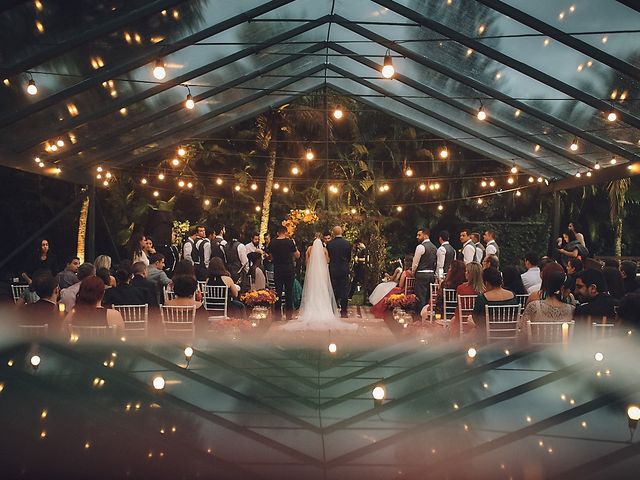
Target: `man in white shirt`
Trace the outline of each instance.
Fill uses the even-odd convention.
[[[192,257],[192,253],[195,247],[195,243],[198,238],[197,232],[197,228],[192,228],[189,233],[188,237],[185,240],[183,247],[183,258],[189,260],[193,265],[194,261]]]
[[[449,267],[455,258],[455,249],[449,244],[449,231],[444,230],[439,233],[439,239],[440,247],[438,247],[436,254],[436,274],[441,278],[443,278]]]
[[[493,230],[486,230],[483,236],[483,241],[484,239],[486,245],[485,252],[486,255],[495,255],[500,259],[499,248],[495,240],[495,234]]]
[[[460,232],[460,241],[463,245],[461,251],[464,263],[466,264],[470,263],[475,260],[476,254],[476,248],[471,238],[468,230],[464,229]]]
[[[475,259],[478,263],[482,263],[485,253],[485,248],[480,241],[480,234],[476,232],[472,232],[474,233],[471,233],[471,237],[476,249],[476,255]]]
[[[528,293],[531,293],[540,290],[541,286],[541,274],[539,266],[539,259],[536,253],[530,252],[524,256],[524,264],[527,269],[521,276],[523,284]]]
[[[414,289],[418,301],[417,312],[421,312],[422,308],[426,305],[428,298],[429,285],[435,281],[435,276],[434,271],[436,263],[436,254],[437,250],[435,246],[429,239],[429,229],[422,228],[417,231],[417,239],[419,243],[415,251],[412,264],[412,272],[415,278]]]
[[[251,253],[257,252],[261,254],[263,253],[263,249],[261,249],[260,242],[260,238],[259,233],[255,232],[254,231],[251,238],[251,242],[247,243],[245,246],[247,255]]]

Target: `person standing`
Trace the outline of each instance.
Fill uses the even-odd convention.
[[[494,255],[500,258],[500,253],[499,248],[495,240],[495,232],[492,230],[486,230],[483,236],[483,240],[485,241],[486,245],[485,251],[486,255]]]
[[[192,264],[194,264],[194,260],[192,255],[195,249],[195,243],[198,238],[196,228],[192,228],[189,232],[189,234],[185,240],[183,246],[183,258],[187,260]]]
[[[277,238],[270,241],[267,252],[271,255],[274,269],[274,279],[276,291],[278,298],[276,305],[276,320],[281,320],[282,291],[285,295],[285,313],[287,321],[292,318],[293,302],[293,287],[295,272],[295,260],[300,257],[300,253],[294,241],[287,237],[287,229],[283,226],[279,226],[277,232]]]
[[[364,243],[360,240],[356,240],[355,245],[356,251],[354,256],[353,277],[349,294],[349,298],[350,300],[358,287],[360,288],[364,286],[365,272],[367,262],[368,252]]]
[[[472,233],[471,232],[471,237],[476,249],[476,254],[475,261],[481,264],[483,260],[485,255],[485,248],[480,241],[480,234],[476,232]]]
[[[242,286],[245,275],[249,269],[249,263],[247,257],[246,249],[245,245],[238,240],[238,234],[236,230],[230,227],[228,237],[230,240],[225,249],[227,261],[227,267],[231,274],[231,277],[236,284]]]
[[[443,278],[446,271],[447,273],[451,264],[455,259],[455,249],[449,244],[449,231],[444,230],[439,233],[438,240],[441,246],[437,248],[436,259],[437,257],[436,266],[436,273],[439,278]]]
[[[39,244],[37,252],[29,262],[25,271],[20,276],[29,284],[31,284],[32,277],[36,271],[45,270],[49,271],[53,277],[56,273],[56,261],[49,248],[50,246],[48,240],[42,239]]]
[[[329,270],[332,287],[336,301],[340,310],[341,318],[348,318],[348,288],[349,266],[351,255],[351,246],[349,242],[343,238],[343,228],[337,225],[333,229],[333,239],[327,243],[327,249],[330,258],[329,263]]]
[[[461,230],[459,238],[463,246],[461,252],[462,258],[465,264],[467,264],[475,260],[476,256],[476,248],[469,234],[469,231],[465,229]]]
[[[197,251],[197,259],[196,259],[193,251],[192,256],[196,273],[197,280],[202,281],[206,280],[207,276],[207,269],[211,254],[211,245],[206,235],[206,230],[204,226],[198,225],[196,228],[195,251]]]
[[[412,264],[412,272],[415,279],[414,286],[414,290],[418,300],[417,312],[421,312],[427,302],[429,289],[430,284],[435,282],[435,273],[437,250],[435,246],[429,239],[429,229],[422,228],[417,231],[417,239],[419,243],[415,251]]]
[[[248,255],[251,253],[257,252],[261,254],[263,253],[262,247],[260,244],[260,237],[259,233],[255,232],[254,231],[251,238],[251,242],[250,242],[245,245],[246,253]]]
[[[227,268],[227,259],[225,250],[227,243],[224,237],[226,230],[225,225],[220,223],[216,223],[213,227],[213,234],[211,240],[210,238],[211,250],[210,259],[216,257],[221,259]]]

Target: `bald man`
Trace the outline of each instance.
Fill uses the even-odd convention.
[[[341,318],[347,318],[348,314],[347,305],[348,307],[349,269],[351,254],[351,245],[342,235],[344,230],[339,226],[335,226],[333,229],[334,238],[327,243],[327,249],[330,258],[329,269],[333,291],[337,304],[340,308]]]

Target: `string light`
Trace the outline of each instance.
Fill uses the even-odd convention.
[[[489,183],[490,188],[491,187],[495,187],[496,186],[496,182],[493,180],[492,179]]]
[[[223,183],[223,182],[222,178],[219,178],[219,176],[216,180],[216,184],[218,185],[222,185]]]
[[[180,160],[176,158],[175,158],[171,160],[171,165],[175,167],[178,167],[180,164]]]
[[[595,171],[596,170],[598,170],[602,167],[601,166],[599,162],[596,162],[594,166]]]
[[[241,190],[241,186],[239,185],[235,185],[234,189],[235,191],[239,191]]]
[[[295,166],[291,168],[291,173],[294,175],[298,175],[300,174],[300,170],[299,167]]]
[[[477,202],[479,205],[483,204],[483,200],[482,198],[478,198],[477,201]]]
[[[570,150],[573,151],[577,151],[578,149],[578,143],[577,138],[574,138],[570,146]]]
[[[482,121],[486,120],[487,116],[486,112],[483,105],[481,101],[480,102],[480,106],[478,110],[477,115],[478,120]]]
[[[397,206],[396,209],[396,211],[400,213],[401,212],[403,211],[403,207],[401,206]]]
[[[351,214],[354,214],[354,216],[357,212],[356,208],[353,208],[350,210]]]
[[[158,176],[158,179],[162,181],[163,179],[164,181],[165,177],[164,173],[160,173]]]
[[[514,164],[510,170],[510,171],[512,174],[516,174],[518,173],[518,169],[516,165]]]
[[[185,182],[182,180],[181,179],[178,183],[178,185],[181,189],[182,188],[185,186]]]
[[[100,166],[99,165],[96,169],[97,172],[102,172],[103,170],[104,169]]]
[[[103,181],[103,186],[107,187],[109,186],[109,182],[106,180]]]
[[[163,377],[161,376],[157,376],[153,378],[152,383],[154,389],[159,390],[157,391],[164,389],[165,385],[165,381]]]
[[[62,139],[58,139],[56,143],[57,146],[60,147],[64,147],[65,143]]]
[[[514,179],[512,177],[508,177],[507,182],[508,184],[512,185],[514,183]]]
[[[277,182],[273,184],[273,189],[278,190],[280,189],[280,184]]]
[[[340,108],[336,108],[333,112],[333,117],[338,120],[342,118],[343,116],[343,112]]]
[[[395,73],[395,69],[392,62],[392,59],[389,48],[384,57],[383,63],[383,67],[381,72],[383,77],[387,79],[391,79]]]
[[[255,209],[256,212],[260,212],[261,211],[261,207],[260,206],[256,206]]]
[[[374,399],[380,401],[384,399],[386,395],[386,392],[383,386],[377,386],[372,390],[372,395]]]
[[[535,180],[531,175],[528,179],[528,181],[529,183],[533,183]]]
[[[112,178],[112,174],[109,172],[108,171],[105,175],[106,178],[108,179]]]
[[[617,163],[617,159],[615,156],[611,158],[610,163],[611,165],[615,165]]]
[[[419,186],[420,191],[425,191],[427,188],[425,184],[423,183],[422,182]]]
[[[516,196],[519,197],[522,195],[521,191],[519,190],[518,189],[515,193]]]
[[[190,110],[194,109],[195,105],[195,102],[188,86],[187,85],[188,93],[185,102],[185,107]]]
[[[153,74],[154,77],[159,80],[163,80],[166,76],[166,72],[165,68],[164,63],[162,60],[158,59],[155,63],[154,65]]]
[[[482,180],[481,183],[481,187],[485,188],[486,186],[487,188],[487,184],[486,180]]]
[[[192,182],[188,182],[187,185],[187,186],[189,189],[193,188],[193,184]]]
[[[30,363],[33,369],[36,370],[38,369],[41,362],[41,360],[40,356],[36,355],[33,355],[30,359]]]
[[[412,177],[414,172],[413,171],[409,166],[405,171],[405,175],[408,177]]]
[[[447,159],[449,155],[448,149],[446,146],[442,148],[439,153],[440,158],[445,159]]]
[[[258,185],[256,183],[252,183],[250,187],[252,189],[250,190],[256,191],[258,189]]]
[[[211,202],[210,201],[209,199],[205,199],[204,201],[204,205],[207,206],[209,206]]]
[[[290,189],[288,186],[284,186],[286,187],[283,187],[282,191],[285,193],[287,193],[291,190]]]
[[[337,345],[334,343],[330,343],[328,347],[328,351],[333,354],[337,352]]]
[[[538,177],[537,180],[538,183],[542,183],[544,181],[543,177]]]
[[[331,193],[337,194],[339,191],[339,189],[334,185],[330,185],[328,188]]]
[[[38,93],[38,89],[36,85],[35,80],[31,77],[27,84],[27,88],[26,90],[28,94],[33,96],[37,94]]]
[[[146,178],[142,178],[141,180],[141,184],[146,185],[148,182]]]
[[[437,206],[439,207],[437,207],[439,211],[443,211],[444,210],[444,206],[441,204],[439,205]]]
[[[587,177],[591,177],[592,176],[592,172],[591,171],[587,171],[586,174]]]
[[[577,171],[575,175],[578,179],[579,178],[581,177],[581,172],[579,171]]]
[[[306,160],[310,161],[314,159],[315,157],[315,155],[312,149],[307,147],[305,155]]]
[[[477,354],[477,350],[473,347],[470,347],[467,352],[468,357],[471,358],[475,358]]]
[[[179,149],[178,147],[177,153],[180,157],[184,157],[186,154],[187,153],[185,148],[181,147]]]
[[[609,122],[613,122],[617,120],[617,114],[615,110],[613,108],[609,113],[608,112],[607,119]]]

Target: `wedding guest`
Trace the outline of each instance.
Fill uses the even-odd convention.
[[[183,259],[189,261],[193,266],[194,262],[194,258],[192,257],[192,253],[195,253],[197,259],[199,259],[198,253],[195,247],[196,240],[198,240],[198,233],[196,227],[190,229],[188,234],[184,241],[182,251]]]
[[[230,228],[228,231],[229,242],[225,249],[226,251],[226,266],[231,274],[231,277],[236,284],[241,284],[249,268],[249,263],[247,257],[246,249],[245,245],[238,240],[238,231],[234,228]]]
[[[340,312],[341,318],[348,318],[348,298],[349,288],[348,284],[349,270],[349,265],[351,257],[351,245],[343,236],[343,229],[339,226],[334,226],[332,231],[333,235],[333,239],[327,244],[326,250],[329,255],[329,272],[336,302]]]
[[[563,235],[563,244],[558,246],[558,251],[561,255],[562,264],[566,267],[567,261],[571,258],[578,258],[582,259],[588,257],[588,251],[584,245],[577,240],[574,230],[567,230]]]
[[[492,230],[486,230],[483,235],[483,239],[486,245],[485,249],[486,255],[494,255],[500,259],[500,253],[499,248],[495,240],[495,232]]]
[[[74,308],[67,316],[64,321],[64,325],[93,326],[114,326],[120,329],[124,329],[124,322],[122,316],[118,311],[111,309],[103,308],[101,304],[105,293],[105,283],[99,278],[94,276],[85,278],[80,282],[80,286]]]
[[[502,272],[503,278],[503,284],[504,288],[511,291],[517,295],[525,295],[528,293],[523,284],[521,276],[516,267],[511,265],[508,265],[503,268]]]
[[[155,248],[154,249],[154,244],[152,239],[151,238],[147,236],[146,238],[144,250],[148,258],[149,257],[157,252]]]
[[[573,231],[577,240],[582,244],[582,246],[586,247],[586,245],[584,237],[582,233],[580,233],[578,228],[574,222],[569,222],[568,225],[568,230]]]
[[[97,271],[103,268],[109,272],[109,283],[104,282],[108,287],[112,287],[116,285],[115,277],[111,276],[112,261],[111,257],[106,255],[100,255],[95,258],[93,263],[96,269],[96,273]]]
[[[129,271],[120,268],[116,273],[117,286],[106,290],[102,302],[103,306],[108,307],[115,305],[144,305],[146,302],[147,295],[145,291],[130,284],[132,276]]]
[[[386,299],[391,295],[404,293],[407,279],[413,277],[412,272],[412,267],[413,255],[406,255],[403,264],[404,270],[397,268],[391,276],[387,276],[388,281],[378,285],[374,291],[370,296],[369,299],[372,304],[371,313],[377,318],[383,319],[387,308],[386,303]],[[381,290],[377,288],[384,286]],[[395,277],[399,280],[394,281]],[[377,300],[374,304],[373,300]]]
[[[590,269],[586,269],[576,275],[576,284],[575,291],[580,302],[576,309],[575,313],[576,317],[581,318],[591,317],[592,321],[599,322],[604,316],[611,321],[614,317],[614,300],[608,293],[604,274],[600,271]]]
[[[62,289],[66,288],[78,282],[77,272],[80,265],[80,261],[78,257],[73,257],[68,259],[66,263],[65,269],[57,274],[56,279],[58,283],[59,288]]]
[[[49,271],[53,276],[57,271],[55,258],[50,251],[50,246],[48,240],[43,239],[38,243],[38,248],[31,259],[28,260],[26,270],[20,275],[27,283],[31,284],[33,273],[40,270]]]
[[[272,239],[268,247],[267,251],[271,255],[274,269],[274,278],[275,286],[278,297],[276,304],[275,320],[281,320],[281,293],[285,291],[285,313],[287,321],[292,318],[293,300],[294,262],[300,257],[300,253],[294,241],[287,237],[287,229],[282,225],[278,227],[276,239]]]
[[[404,263],[400,260],[393,261],[390,266],[395,268],[391,274],[385,273],[383,277],[382,282],[377,285],[369,296],[368,300],[373,305],[375,305],[382,299],[392,290],[397,287],[403,272],[403,266],[406,271],[407,262],[407,258],[409,258],[409,273],[411,269],[412,256],[405,256],[405,260]]]
[[[197,300],[193,297],[198,287],[196,279],[188,276],[181,276],[174,280],[174,289],[175,297],[169,300],[164,304],[167,306],[195,306],[198,310],[202,305],[202,301]]]
[[[195,269],[193,263],[187,259],[181,259],[177,264],[172,276],[173,281],[174,279],[180,276],[187,276],[192,277],[196,279]]]
[[[255,251],[248,254],[248,258],[250,265],[249,271],[249,275],[251,278],[251,290],[261,290],[266,288],[266,279],[262,265],[262,255],[260,251]]]
[[[640,286],[637,280],[637,266],[636,262],[629,260],[625,260],[621,262],[619,269],[623,280],[624,290],[626,294],[631,293],[637,292]]]
[[[429,240],[429,230],[425,228],[418,229],[416,237],[419,243],[415,250],[412,265],[412,273],[415,278],[414,285],[414,289],[418,302],[416,307],[417,312],[421,312],[424,307],[428,302],[429,288],[430,284],[435,282],[435,273],[437,249],[433,243]]]
[[[499,266],[500,264],[498,256],[486,254],[482,262],[482,265],[484,269],[491,268],[495,268],[493,269],[499,270]]]
[[[81,282],[86,278],[96,276],[96,270],[94,265],[90,263],[82,263],[78,269],[78,276],[79,282],[78,282],[60,291],[60,303],[64,304],[66,313],[71,312],[75,304],[77,295],[79,291]]]
[[[605,266],[602,271],[604,275],[609,295],[618,303],[625,294],[623,278],[618,268],[610,266]]]
[[[150,255],[150,264],[147,270],[147,280],[154,283],[156,292],[158,296],[158,303],[162,303],[161,298],[164,286],[171,284],[172,280],[168,277],[163,269],[165,260],[163,254],[158,253]]]
[[[522,336],[526,336],[526,331],[527,320],[533,323],[538,322],[568,322],[572,321],[575,309],[574,305],[566,302],[562,292],[562,288],[566,278],[564,272],[553,269],[549,271],[545,277],[544,288],[539,298],[528,303],[518,323],[518,328]]]
[[[113,278],[110,273],[110,271],[106,268],[102,267],[97,269],[96,270],[96,276],[102,280],[105,284],[105,288],[108,290],[111,286],[111,279]],[[114,284],[115,286],[115,282],[114,280]]]
[[[466,270],[464,262],[460,260],[453,260],[444,280],[439,285],[437,294],[433,306],[429,303],[423,307],[420,314],[423,321],[430,319],[432,307],[436,314],[437,313],[444,314],[444,300],[445,298],[444,289],[450,289],[457,290],[458,287],[464,283]]]
[[[480,335],[484,335],[486,322],[485,311],[485,306],[502,305],[519,305],[519,301],[513,292],[502,288],[502,274],[496,269],[491,267],[483,270],[482,276],[485,288],[485,291],[478,296],[475,302],[473,313],[473,320],[476,326],[476,330]]]
[[[484,258],[485,254],[485,248],[480,241],[480,233],[474,232],[470,235],[476,250],[474,261],[481,263]]]
[[[539,290],[534,292],[530,293],[526,303],[529,303],[536,300],[543,300],[547,297],[545,291],[549,289],[545,286],[545,278],[549,277],[552,272],[560,272],[564,275],[564,270],[561,265],[556,262],[548,262],[543,269],[541,275],[541,285]],[[569,303],[572,299],[567,298],[569,292],[563,292],[564,294],[563,300]]]
[[[207,285],[216,286],[228,286],[228,309],[235,313],[235,317],[245,317],[245,307],[239,300],[239,291],[238,287],[234,282],[230,274],[219,257],[213,257],[209,264]]]
[[[349,299],[352,299],[355,292],[360,290],[364,285],[365,274],[368,256],[368,252],[364,243],[359,238],[354,242],[355,252],[353,260],[353,276],[349,293]]]
[[[63,318],[61,312],[58,311],[57,298],[59,294],[59,290],[56,278],[51,275],[47,270],[42,274],[34,275],[32,284],[39,298],[35,303],[28,304],[20,311],[20,325],[48,325],[48,334],[55,334],[60,332]]]
[[[527,291],[527,293],[531,293],[540,289],[541,281],[541,272],[539,266],[539,258],[537,254],[533,252],[528,252],[524,258],[524,263],[526,270],[521,276],[523,285]]]
[[[464,295],[479,295],[485,291],[485,286],[482,277],[482,265],[478,262],[474,261],[465,265],[465,283],[463,283],[457,287],[456,292],[457,296]],[[451,322],[450,329],[452,335],[457,336],[460,330],[459,325],[460,319],[458,315],[458,309],[456,312]]]
[[[448,271],[450,266],[455,259],[455,249],[449,244],[449,231],[443,230],[438,234],[438,239],[440,246],[437,250],[436,255],[436,273],[440,279],[443,277],[444,273]]]
[[[206,280],[208,266],[211,256],[211,243],[206,234],[205,226],[199,225],[196,228],[196,238],[194,248],[191,253],[197,279],[201,281]]]
[[[211,258],[215,257],[220,258],[223,262],[226,267],[227,261],[226,250],[227,242],[224,237],[226,233],[226,229],[224,224],[220,223],[216,223],[213,227],[213,231],[210,239],[211,249]]]
[[[325,247],[332,238],[331,232],[327,230],[323,232],[322,237],[323,244]]]
[[[462,244],[462,248],[461,252],[462,258],[465,264],[472,262],[476,259],[476,247],[467,229],[463,229],[460,233],[459,238]]]
[[[263,251],[260,244],[260,237],[259,233],[255,232],[254,232],[251,237],[251,241],[245,245],[245,247],[247,255],[251,253],[257,252],[261,254],[263,253]]]
[[[584,269],[583,263],[580,259],[576,258],[572,258],[567,261],[567,269],[566,267],[567,275],[567,281],[564,286],[572,293],[574,292],[575,288],[575,280],[576,274]]]
[[[21,295],[16,301],[16,306],[20,306],[32,304],[38,302],[40,298],[37,293],[33,282],[32,280],[28,287]],[[33,279],[40,276],[47,275],[51,275],[50,270],[35,270],[32,275]]]
[[[142,262],[147,266],[149,265],[149,261],[147,255],[145,251],[146,243],[146,238],[143,233],[138,231],[132,234],[128,243],[128,249],[132,263]]]
[[[155,284],[147,279],[147,266],[142,262],[137,262],[132,265],[131,272],[133,275],[133,279],[129,282],[134,286],[144,291],[146,296],[144,304],[145,303],[152,307],[158,307],[158,297]]]

